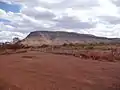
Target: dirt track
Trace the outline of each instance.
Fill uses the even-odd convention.
[[[8,83],[8,87],[6,83],[6,86],[2,84],[4,82],[0,80],[0,85],[0,90],[120,90],[120,62],[104,62],[89,60],[82,60],[78,58],[71,56],[65,56],[49,54],[37,52],[30,52],[28,53],[14,54],[8,55],[4,55],[0,56],[0,78],[1,79]],[[7,89],[10,88],[12,89]]]

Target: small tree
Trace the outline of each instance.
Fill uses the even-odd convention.
[[[61,46],[69,46],[67,45],[69,44],[65,43]]]
[[[17,43],[21,40],[17,37],[13,38],[13,44]]]

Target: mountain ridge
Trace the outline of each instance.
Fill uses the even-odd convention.
[[[57,31],[34,31],[30,33],[22,42],[24,44],[26,44],[30,46],[39,46],[45,44],[56,45],[60,45],[66,43],[98,43],[102,42],[107,43],[119,42],[120,40],[120,38],[115,38],[99,37],[94,35],[88,34],[82,34],[73,32]]]

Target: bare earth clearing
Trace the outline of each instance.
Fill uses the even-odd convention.
[[[60,55],[47,53],[43,53],[38,51],[29,51],[25,53],[24,53],[5,55],[0,55],[0,90],[120,90],[120,62],[104,62],[92,60],[86,60],[71,56]]]

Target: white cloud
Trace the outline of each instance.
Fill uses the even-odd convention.
[[[19,37],[21,39],[25,38],[27,34],[25,34],[18,32],[5,31],[1,31],[0,34],[0,42],[13,41],[11,40],[15,37]]]
[[[23,8],[25,9],[21,10],[21,14],[22,13],[26,15],[34,18],[38,20],[38,19],[41,20],[41,19],[48,20],[54,18],[55,16],[53,12],[51,10],[40,7],[33,7],[29,8]]]
[[[120,9],[119,11],[120,6],[118,2],[120,1],[118,0],[73,0],[8,0],[0,0],[0,1],[4,1],[12,4],[13,3],[21,4],[23,7],[21,8],[20,13],[8,12],[3,11],[5,10],[0,9],[0,18],[6,19],[10,21],[8,24],[8,22],[0,23],[0,27],[2,32],[1,34],[4,38],[3,31],[10,31],[5,33],[11,33],[9,32],[13,33],[9,35],[13,36],[11,35],[17,32],[21,34],[21,37],[23,34],[23,38],[25,36],[24,34],[32,31],[41,30],[56,30],[71,31],[89,34],[93,34],[98,36],[115,37],[120,37],[119,28],[120,30]],[[20,36],[17,34],[16,34],[16,35]]]
[[[76,17],[74,17],[62,16],[62,17],[55,20],[57,23],[56,22],[56,27],[58,27],[68,29],[74,29],[72,30],[79,29],[84,29],[89,28],[87,29],[92,28],[96,25],[92,24],[88,23],[90,22],[84,22],[80,20]]]
[[[4,10],[0,9],[0,17],[4,16],[5,14],[6,16],[6,12]]]

